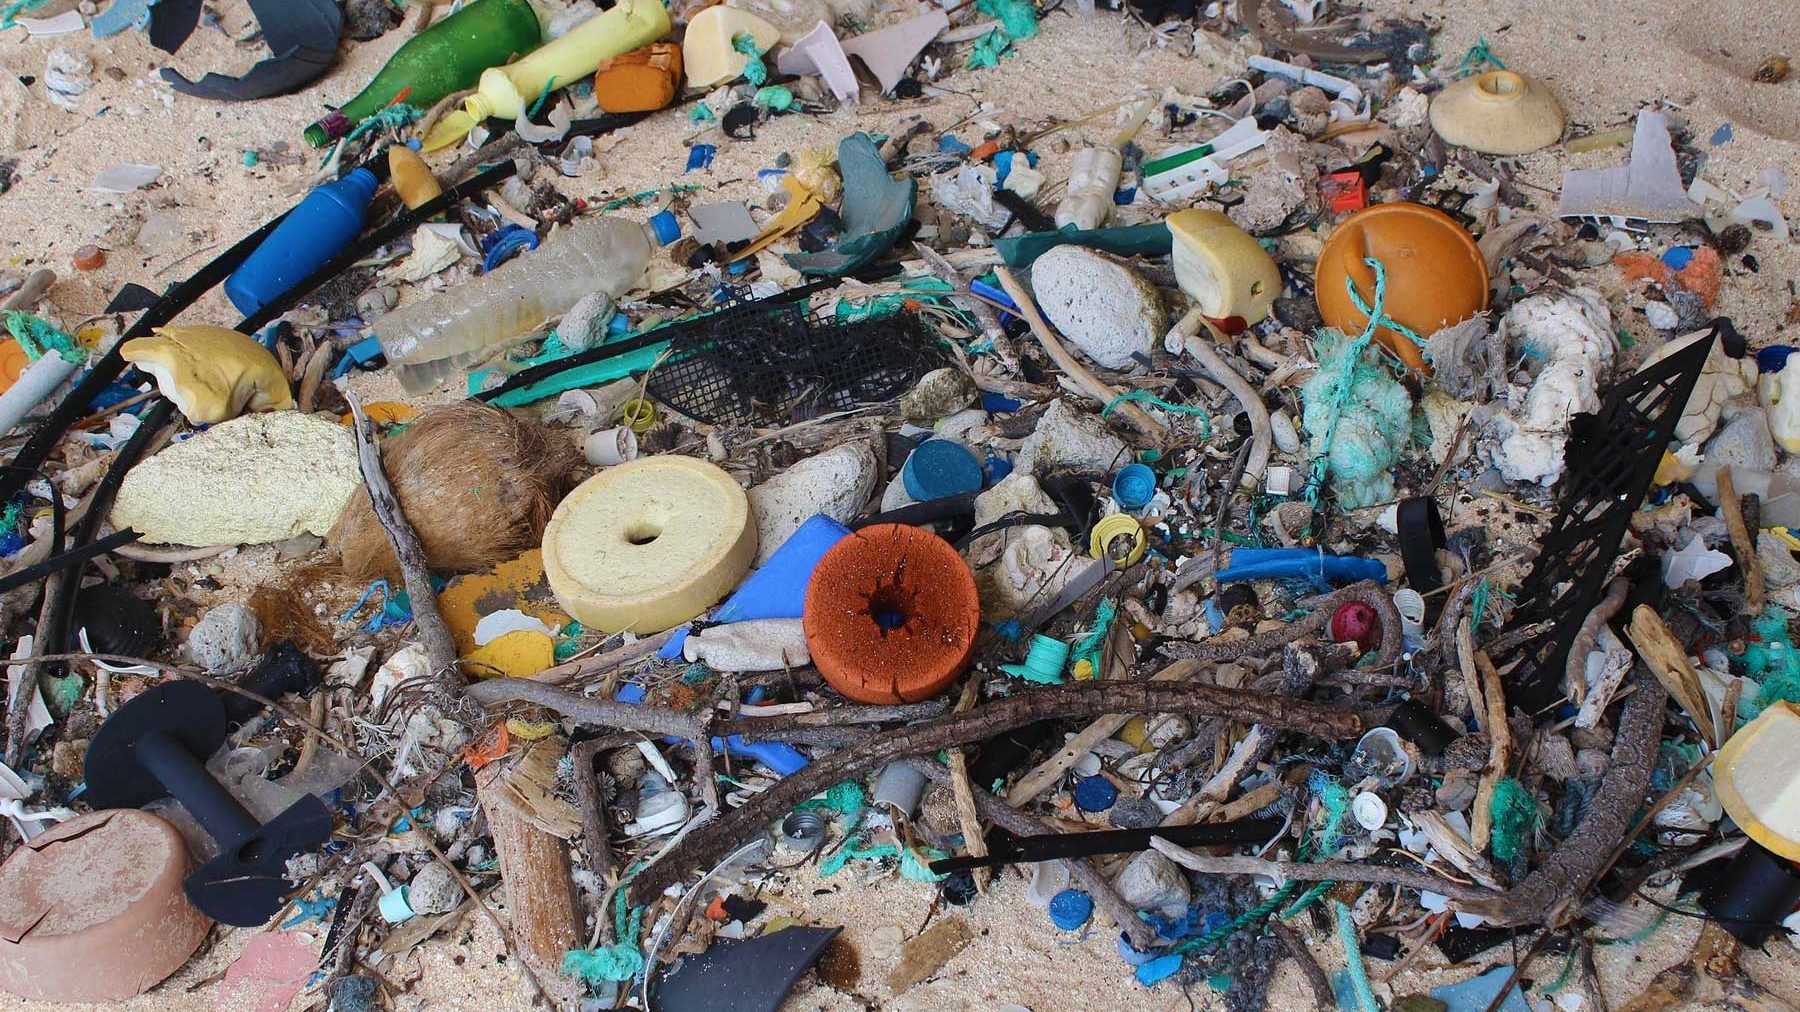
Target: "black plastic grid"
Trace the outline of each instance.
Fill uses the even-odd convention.
[[[1615,385],[1594,417],[1581,420],[1578,433],[1565,448],[1566,467],[1557,512],[1540,542],[1541,549],[1528,576],[1521,583],[1508,631],[1554,619],[1552,631],[1524,642],[1492,658],[1498,667],[1519,661],[1506,680],[1508,704],[1536,714],[1561,699],[1567,656],[1586,616],[1601,598],[1613,563],[1632,516],[1647,495],[1653,476],[1721,329],[1728,321],[1718,320],[1709,335]]]
[[[711,424],[784,424],[806,417],[892,400],[924,373],[945,363],[934,338],[914,315],[904,312],[848,324],[806,314],[803,304],[743,303],[733,305],[702,319],[671,340],[672,355],[652,372],[647,389],[655,398],[687,416]]]

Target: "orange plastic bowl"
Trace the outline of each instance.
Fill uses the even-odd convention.
[[[1348,217],[1330,236],[1317,260],[1315,299],[1325,324],[1350,335],[1361,334],[1369,318],[1356,307],[1346,290],[1345,278],[1351,279],[1366,305],[1374,306],[1375,272],[1364,260],[1372,257],[1382,263],[1386,276],[1385,315],[1424,338],[1488,308],[1489,290],[1485,261],[1473,237],[1453,219],[1439,210],[1414,203],[1397,202],[1373,206]],[[1383,325],[1373,336],[1413,369],[1429,374],[1429,369],[1415,342]]]
[[[812,658],[827,682],[848,698],[862,703],[881,704],[923,701],[944,692],[968,665],[981,618],[978,593],[970,568],[951,545],[928,531],[907,525],[887,524],[865,527],[842,539],[823,556],[809,581],[803,612],[803,625]]]

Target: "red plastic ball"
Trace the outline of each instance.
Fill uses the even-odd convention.
[[[1330,630],[1333,640],[1339,642],[1355,642],[1360,649],[1367,650],[1377,645],[1381,631],[1378,617],[1374,607],[1359,601],[1352,601],[1340,606],[1333,615],[1330,622]]]

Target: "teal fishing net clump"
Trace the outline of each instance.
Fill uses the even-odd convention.
[[[1367,340],[1351,339],[1332,331],[1324,331],[1316,342],[1319,367],[1302,388],[1304,408],[1301,422],[1316,446],[1324,448],[1314,464],[1314,489],[1329,475],[1336,479],[1333,486],[1338,500],[1344,508],[1355,508],[1392,500],[1397,494],[1390,472],[1411,437],[1411,395],[1375,357],[1366,354]]]
[[[87,353],[72,336],[32,313],[21,311],[9,311],[5,318],[5,329],[21,346],[30,360],[35,362],[51,351],[56,351],[65,362],[79,364],[86,361]]]
[[[1745,649],[1744,660],[1747,675],[1759,683],[1760,689],[1750,705],[1751,711],[1740,715],[1753,718],[1774,702],[1800,702],[1800,656],[1796,654],[1789,627],[1792,616],[1784,609],[1771,605],[1751,622],[1752,638]]]
[[[1490,847],[1495,858],[1509,866],[1515,866],[1525,857],[1527,841],[1537,825],[1540,815],[1535,799],[1519,780],[1508,777],[1497,782],[1490,803],[1491,825]]]
[[[1014,41],[1030,39],[1039,32],[1039,24],[1036,6],[1027,0],[977,0],[976,7],[979,12],[1000,21],[1006,34]]]

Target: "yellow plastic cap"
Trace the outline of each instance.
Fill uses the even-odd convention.
[[[1800,705],[1777,701],[1732,736],[1719,751],[1713,767],[1714,786],[1722,806],[1740,828],[1759,845],[1787,859],[1800,861]]]

